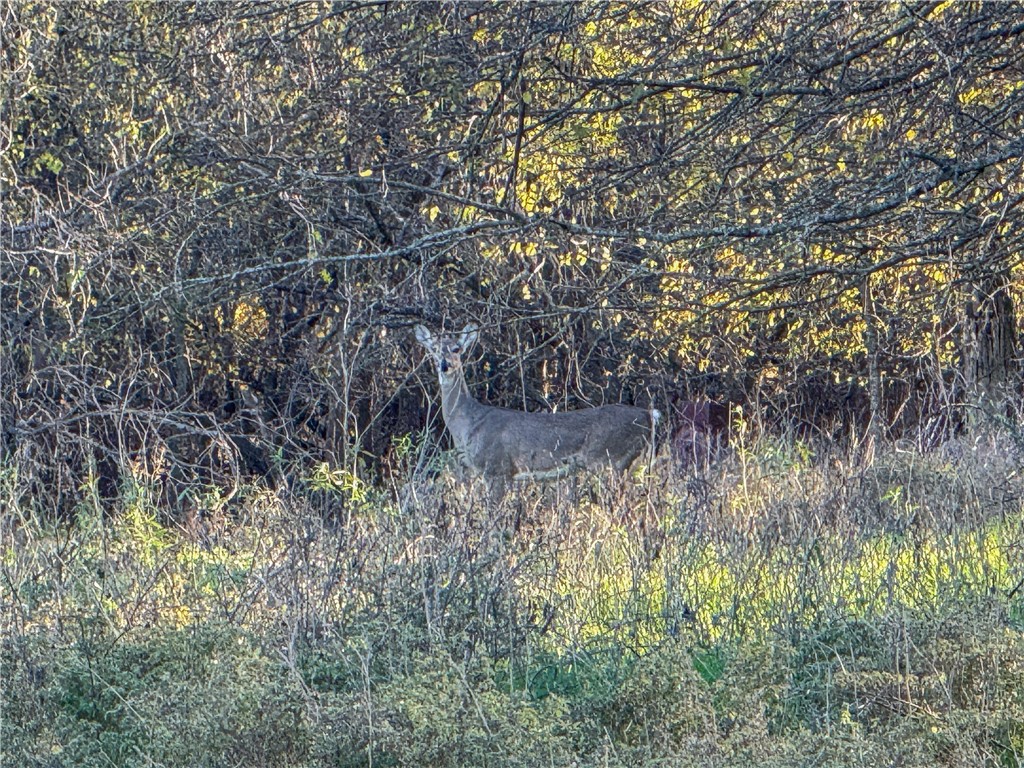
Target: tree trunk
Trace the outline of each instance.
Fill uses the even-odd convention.
[[[1010,275],[1007,268],[989,274],[976,286],[973,299],[968,305],[965,327],[966,335],[963,353],[964,373],[968,388],[969,410],[967,421],[971,430],[986,424],[1003,421],[1008,417],[1014,393],[1019,385],[1019,362],[1017,355],[1019,344],[1014,303],[1009,291]]]
[[[865,325],[864,340],[867,357],[867,378],[870,412],[867,433],[864,439],[862,455],[867,462],[871,462],[882,435],[882,378],[879,363],[878,334],[877,321],[869,276],[865,277],[862,285],[863,313]]]

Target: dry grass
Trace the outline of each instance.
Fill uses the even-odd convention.
[[[493,508],[483,490],[441,474],[430,480],[417,473],[398,493],[312,477],[290,495],[250,492],[232,509],[214,504],[185,531],[164,522],[143,477],[126,481],[117,511],[84,504],[71,524],[51,524],[19,494],[16,472],[4,474],[3,655],[2,765],[194,765],[630,765],[798,765],[1017,766],[1024,751],[1024,476],[1008,441],[992,439],[926,455],[892,450],[869,466],[789,440],[738,447],[725,462],[685,476],[656,475],[611,490],[587,479],[515,493]]]

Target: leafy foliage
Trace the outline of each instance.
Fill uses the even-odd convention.
[[[409,388],[409,327],[416,321],[480,322],[492,351],[484,364],[490,400],[529,407],[703,396],[759,404],[770,427],[797,421],[835,437],[846,407],[897,434],[952,433],[963,418],[947,411],[963,399],[1015,392],[1021,294],[1021,35],[1016,4],[919,3],[891,5],[664,3],[403,4],[326,3],[221,5],[24,2],[3,7],[4,93],[3,367],[4,455],[18,455],[25,493],[67,514],[88,487],[111,499],[125,477],[162,478],[162,498],[181,510],[202,507],[211,488],[229,498],[254,474],[277,483],[324,460],[365,481],[389,466],[391,441],[423,428],[427,392]]]

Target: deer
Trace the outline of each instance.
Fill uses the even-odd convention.
[[[415,327],[416,338],[433,360],[440,386],[443,419],[461,462],[474,474],[481,476],[493,487],[507,488],[513,482],[529,481],[546,482],[580,471],[595,473],[610,469],[621,476],[647,448],[653,460],[655,431],[661,416],[658,410],[615,404],[554,413],[521,411],[483,404],[470,395],[463,366],[464,357],[477,341],[479,332],[475,324],[467,324],[459,334],[435,336],[421,324]]]

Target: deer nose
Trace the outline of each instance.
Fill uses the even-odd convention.
[[[442,374],[446,374],[449,369],[449,364],[447,360],[441,359],[439,368]]]

